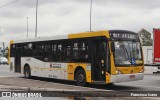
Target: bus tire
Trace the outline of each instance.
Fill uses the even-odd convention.
[[[76,82],[78,86],[85,86],[86,82],[86,75],[84,70],[81,69],[77,71],[75,77]]]
[[[24,74],[25,78],[31,78],[31,71],[29,66],[25,66],[24,70]]]

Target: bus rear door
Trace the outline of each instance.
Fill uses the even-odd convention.
[[[19,45],[16,46],[15,55],[15,72],[21,72],[21,46]]]

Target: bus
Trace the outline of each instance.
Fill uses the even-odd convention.
[[[143,57],[142,48],[139,37],[137,33],[125,30],[107,30],[109,31],[103,30],[105,31],[85,32],[81,33],[50,37],[40,37],[31,39],[19,40],[11,40],[10,43],[10,60],[9,58],[10,66],[13,68],[14,72],[23,73],[26,78],[30,78],[32,76],[44,77],[49,78],[67,80],[76,81],[77,85],[83,86],[87,83],[104,84],[110,84],[120,82],[134,81],[138,80],[142,80],[144,75],[144,62]]]

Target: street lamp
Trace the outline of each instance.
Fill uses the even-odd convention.
[[[92,0],[91,0],[90,5],[90,31],[92,30],[91,27],[92,22],[91,24],[91,22],[92,18],[91,20],[92,16]]]
[[[36,20],[35,33],[35,37],[37,37],[37,19],[38,7],[38,0],[37,0],[36,5]]]
[[[0,34],[3,32],[1,31],[2,27],[0,27]]]
[[[29,17],[25,17],[27,18],[27,39],[28,37],[28,21]]]

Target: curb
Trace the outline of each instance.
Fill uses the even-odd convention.
[[[117,91],[104,91],[106,90],[98,91],[94,90],[90,91],[84,91],[86,90],[82,91],[73,90],[63,89],[47,88],[43,88],[33,87],[35,88],[26,87],[10,86],[4,85],[0,85],[0,89],[8,89],[4,91],[8,91],[11,92],[13,91],[18,93],[19,91],[22,92],[30,92],[43,93],[43,96],[46,97],[59,97],[74,96],[90,96],[95,97],[100,96],[104,97],[108,96],[113,97],[122,97],[126,96],[126,93],[117,93]]]
[[[59,89],[49,88],[45,88],[31,87],[26,87],[12,86],[4,85],[0,85],[0,89],[6,89],[10,91],[15,91],[13,90],[20,91],[67,91],[67,90],[63,89]],[[69,91],[71,90],[68,90],[68,92]]]
[[[74,92],[78,90],[76,90],[62,89],[52,88],[47,88],[33,87],[26,87],[12,86],[4,85],[0,85],[0,89],[14,90],[18,90],[27,91],[63,91]],[[110,90],[100,90],[106,92],[112,91]],[[94,92],[94,91],[98,91],[96,90],[90,90]],[[84,91],[85,93],[85,90]]]

